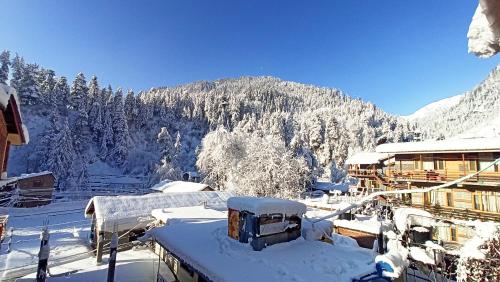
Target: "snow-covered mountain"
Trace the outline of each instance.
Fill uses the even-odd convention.
[[[434,138],[466,137],[487,136],[491,136],[500,134],[500,64],[492,70],[486,79],[470,91],[426,105],[411,115],[402,117],[416,124],[425,139]]]
[[[451,97],[442,99],[431,103],[421,108],[412,114],[407,116],[401,116],[408,120],[413,121],[424,118],[430,115],[433,115],[447,111],[450,108],[458,104],[463,97],[465,95],[463,94],[453,96]]]
[[[293,186],[293,193],[297,193],[309,186],[315,177],[342,178],[342,165],[350,152],[373,149],[377,143],[412,139],[409,123],[378,108],[373,104],[349,97],[337,89],[319,87],[283,80],[273,77],[246,77],[198,82],[172,87],[155,88],[137,94],[99,85],[98,79],[93,77],[89,80],[79,73],[71,83],[54,72],[26,62],[17,55],[9,64],[12,70],[10,84],[17,89],[21,98],[23,115],[32,136],[30,144],[14,149],[11,155],[9,170],[10,175],[43,170],[53,171],[58,178],[61,190],[88,190],[94,180],[118,182],[131,176],[152,183],[164,178],[179,179],[185,171],[201,170],[216,187],[243,185],[249,189],[265,180],[272,193],[261,191],[259,195],[289,195],[289,190],[279,192],[283,185]],[[210,140],[202,141],[209,132],[214,132]],[[97,186],[109,185],[99,182]],[[248,181],[238,181],[246,177]]]

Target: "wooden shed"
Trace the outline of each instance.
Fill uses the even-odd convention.
[[[51,171],[47,171],[36,173],[26,174],[16,177],[16,183],[19,195],[19,199],[16,206],[21,207],[34,207],[48,204],[51,202],[55,183],[55,178]]]

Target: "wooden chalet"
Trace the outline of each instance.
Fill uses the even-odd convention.
[[[455,139],[436,141],[413,142],[385,144],[379,145],[376,149],[376,154],[386,154],[390,156],[384,163],[376,164],[382,168],[370,168],[370,172],[359,173],[351,161],[349,169],[350,175],[358,178],[363,185],[373,185],[372,182],[386,190],[403,189],[420,189],[439,185],[477,172],[486,168],[486,170],[467,180],[453,186],[425,193],[414,193],[402,195],[397,201],[401,204],[405,204],[428,211],[437,216],[443,218],[471,220],[490,220],[500,222],[500,173],[498,164],[491,165],[496,159],[500,158],[500,138],[472,138],[468,139]],[[438,238],[445,241],[460,242],[470,237],[470,230],[463,230],[451,224],[438,229]]]

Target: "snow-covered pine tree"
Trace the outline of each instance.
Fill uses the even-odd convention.
[[[85,77],[83,73],[78,73],[75,78],[72,84],[70,91],[70,105],[72,109],[76,111],[87,112],[88,89]]]
[[[37,80],[39,70],[39,66],[35,64],[28,64],[24,65],[23,60],[16,62],[13,66],[14,73],[13,74],[13,80],[11,80],[11,86],[15,84],[15,87],[13,86],[17,91],[23,105],[34,105],[41,101],[40,96],[39,86]]]
[[[5,84],[7,83],[9,73],[10,57],[10,52],[6,50],[4,50],[0,55],[0,83]]]
[[[89,125],[91,132],[92,138],[95,142],[99,142],[100,138],[101,138],[104,125],[103,124],[102,109],[101,102],[102,98],[101,97],[101,93],[98,82],[97,77],[93,76],[89,84],[89,96],[88,100],[90,104],[89,107]]]
[[[21,82],[23,75],[25,64],[24,59],[17,54],[16,54],[11,63],[12,72],[12,76],[10,82],[10,86],[16,89],[18,89],[21,83]]]
[[[56,107],[56,104],[57,100],[54,94],[55,86],[56,88],[55,72],[52,70],[43,70],[39,73],[41,73],[41,79],[44,78],[41,82],[40,88],[40,92],[42,100],[43,103],[51,107]]]
[[[63,115],[67,115],[67,110],[70,92],[69,85],[68,85],[66,77],[62,76],[57,80],[57,81],[55,86],[53,95],[55,98],[56,104],[59,110]]]
[[[73,161],[76,158],[72,143],[71,132],[69,128],[67,117],[61,116],[56,112],[53,112],[51,120],[51,126],[47,133],[43,137],[42,143],[46,143],[47,149],[46,160],[42,163],[41,170],[47,170],[52,171],[57,180],[59,189],[65,190],[71,186],[70,175],[71,177],[71,169]]]
[[[129,126],[132,126],[133,121],[135,120],[137,116],[137,112],[136,99],[133,91],[129,90],[127,93],[124,104],[124,109],[126,117],[127,122]]]
[[[103,108],[102,106],[103,111],[101,114],[103,118],[102,123],[103,123],[102,134],[99,140],[99,155],[101,160],[106,160],[109,156],[109,151],[113,146],[114,143],[112,113],[113,108],[112,103],[112,99],[105,104]]]
[[[126,120],[124,109],[123,94],[120,87],[116,92],[113,101],[113,110],[112,121],[113,121],[112,128],[113,126],[114,145],[111,154],[112,158],[117,164],[122,165],[125,163],[128,153],[129,137],[128,126]]]

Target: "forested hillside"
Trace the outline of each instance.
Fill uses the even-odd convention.
[[[421,130],[425,139],[446,138],[459,136],[463,137],[486,136],[496,135],[500,134],[500,66],[497,66],[488,76],[487,78],[472,90],[458,96],[443,100],[447,102],[437,107],[431,107],[431,110],[427,111],[423,114],[419,111],[415,112],[420,114],[410,116],[410,120],[416,123],[417,127]]]
[[[58,178],[60,190],[79,190],[87,188],[93,170],[117,170],[124,175],[141,176],[150,184],[165,178],[178,179],[183,171],[199,170],[208,182],[221,189],[230,187],[249,194],[288,197],[303,191],[316,177],[329,177],[339,181],[343,176],[342,167],[348,155],[353,152],[372,149],[379,142],[408,140],[412,138],[408,124],[397,117],[386,113],[370,103],[351,98],[337,89],[323,88],[286,81],[271,77],[245,77],[208,82],[204,81],[173,87],[156,88],[138,93],[99,84],[98,78],[78,74],[72,81],[38,65],[26,62],[18,54],[10,60],[8,51],[2,54],[2,73],[10,73],[10,85],[17,89],[22,102],[22,113],[31,135],[31,144],[12,150],[9,172],[12,175],[43,170],[53,171]]]

